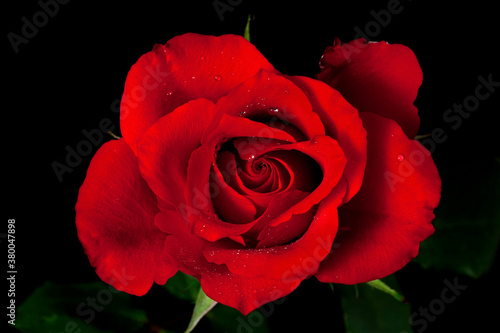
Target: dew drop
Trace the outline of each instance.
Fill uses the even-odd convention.
[[[168,93],[165,95],[170,96],[174,93],[172,91],[168,91],[170,92],[166,92]]]
[[[287,90],[285,90],[284,93],[287,94],[290,92]]]
[[[405,158],[406,157],[402,154],[399,154],[397,157],[397,158],[399,162],[403,162]]]
[[[206,57],[202,56],[201,55],[200,60],[204,61],[206,59],[204,58]]]
[[[239,114],[240,117],[243,117],[246,113],[246,111],[241,111]]]
[[[267,110],[269,110],[269,113],[275,114],[279,112],[279,110],[280,109],[271,107]]]
[[[222,79],[223,78],[219,75],[215,75],[214,78],[216,81],[221,81]]]
[[[233,73],[232,71],[231,76],[233,76],[234,78],[235,74],[234,71]]]

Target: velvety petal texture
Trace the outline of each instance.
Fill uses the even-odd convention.
[[[135,156],[124,140],[106,142],[98,151],[89,166],[86,179],[80,189],[76,209],[76,223],[78,230],[78,236],[92,265],[101,279],[118,289],[135,295],[144,295],[150,288],[153,282],[164,284],[177,270],[163,251],[166,234],[154,226],[154,218],[158,210],[156,197],[141,177]]]
[[[280,73],[244,38],[232,35],[212,36],[185,34],[156,46],[133,65],[126,79],[120,114],[122,139],[105,143],[94,156],[79,194],[76,210],[78,236],[92,265],[101,279],[119,289],[135,295],[144,295],[154,283],[163,284],[179,270],[198,279],[204,292],[214,300],[237,309],[245,315],[264,304],[288,295],[305,279],[315,276],[321,281],[351,284],[365,282],[392,274],[417,255],[420,242],[433,233],[433,210],[439,202],[440,179],[429,152],[413,139],[420,121],[413,103],[422,79],[420,68],[412,51],[401,45],[357,41],[328,48],[321,61],[322,71],[317,77],[324,82],[301,76],[287,76]]]
[[[139,165],[142,175],[156,195],[176,206],[184,202],[184,190],[187,180],[187,172],[189,160],[193,151],[200,146],[201,138],[215,113],[215,104],[205,99],[198,99],[186,103],[167,115],[158,120],[147,132],[142,135],[137,145]]]
[[[336,39],[334,45],[326,49],[321,59],[320,64],[323,70],[317,75],[318,79],[327,83],[337,90],[355,107],[361,112],[371,112],[396,121],[402,128],[409,138],[413,139],[417,133],[420,122],[417,109],[413,104],[422,81],[422,72],[416,57],[412,50],[403,45],[384,42],[367,42],[363,39],[358,39],[341,45],[340,40]]]
[[[434,218],[433,211],[439,202],[441,180],[429,152],[417,140],[409,140],[398,125],[393,121],[371,113],[363,113],[361,117],[368,134],[368,158],[364,181],[360,192],[348,203],[339,209],[340,231],[335,241],[337,245],[326,260],[322,264],[316,276],[320,281],[349,284],[355,284],[381,278],[391,274],[400,269],[417,255],[420,243],[434,232],[431,222]]]
[[[296,76],[290,79],[307,95],[315,113],[318,114],[325,128],[326,134],[337,140],[342,148],[347,160],[347,164],[344,170],[344,175],[347,181],[348,188],[344,202],[346,202],[354,196],[360,189],[363,179],[366,163],[366,132],[356,109],[343,98],[341,94],[337,91],[328,87],[325,83],[305,77]]]
[[[261,68],[275,73],[273,67],[254,46],[241,36],[231,35],[225,35],[217,37],[189,33],[172,38],[164,45],[158,45],[151,51],[143,55],[132,67],[126,79],[124,92],[121,103],[120,121],[122,134],[126,142],[136,151],[136,140],[155,122],[181,105],[193,99],[204,98],[215,102],[236,86],[257,73]]]

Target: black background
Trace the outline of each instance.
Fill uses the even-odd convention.
[[[24,16],[31,21],[34,14],[42,9],[35,0],[4,4],[4,84],[3,111],[4,159],[4,223],[9,218],[16,218],[17,271],[17,301],[19,305],[42,281],[69,282],[86,282],[99,280],[87,261],[76,235],[74,206],[89,163],[97,148],[59,182],[51,166],[54,161],[65,164],[66,146],[75,147],[84,137],[81,130],[97,129],[102,118],[110,118],[115,127],[114,133],[119,135],[119,115],[112,110],[113,102],[120,98],[127,73],[131,65],[157,43],[164,43],[174,36],[188,32],[216,35],[230,33],[242,35],[248,13],[253,15],[251,40],[277,69],[287,74],[313,76],[319,71],[318,62],[324,48],[332,44],[335,36],[347,42],[355,37],[355,26],[365,31],[365,25],[375,19],[370,12],[387,8],[388,1],[256,1],[244,0],[231,11],[224,12],[222,22],[211,1],[148,1],[100,3],[74,0],[59,6],[57,14],[50,18],[26,44],[21,44],[16,55],[6,35],[10,32],[21,34]],[[478,83],[477,77],[492,74],[495,81],[500,81],[498,41],[499,28],[494,6],[482,1],[438,3],[401,0],[402,10],[371,39],[405,44],[414,51],[422,67],[424,79],[417,101],[422,123],[419,134],[427,133],[437,127],[445,128],[450,138],[437,148],[433,156],[439,169],[452,168],[467,178],[484,157],[498,152],[498,91],[485,101],[456,131],[441,119],[446,110],[473,93]],[[279,306],[269,320],[274,332],[303,328],[309,331],[340,331],[343,326],[337,298],[326,285],[321,285],[312,279],[306,281]],[[468,326],[482,332],[496,326],[499,293],[496,286],[500,280],[498,256],[493,269],[478,280],[458,276],[469,288],[430,325],[425,332],[456,332]],[[416,311],[440,295],[444,279],[453,280],[455,272],[424,270],[413,262],[398,273],[402,290]],[[173,311],[171,304],[162,300],[157,307],[162,311]]]

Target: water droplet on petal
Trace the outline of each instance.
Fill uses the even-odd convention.
[[[235,74],[234,71],[233,73],[232,71],[231,76],[233,76],[234,78]]]
[[[166,92],[168,93],[165,95],[170,96],[174,93],[172,91],[168,91],[170,92]]]
[[[280,109],[271,107],[267,110],[269,110],[269,113],[271,113],[275,114],[279,112],[279,110]]]
[[[289,93],[288,90],[285,90],[284,93],[287,94]]]
[[[204,58],[206,57],[202,56],[201,55],[200,60],[204,61],[206,59]]]
[[[214,78],[216,81],[221,81],[222,79],[223,78],[219,75],[215,75]]]
[[[239,114],[240,117],[243,117],[246,113],[246,111],[241,111]]]
[[[397,157],[398,161],[400,162],[404,161],[405,157],[403,154],[399,154]]]

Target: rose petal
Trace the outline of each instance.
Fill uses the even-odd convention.
[[[342,176],[346,161],[345,157],[340,147],[336,141],[329,137],[325,136],[314,136],[311,140],[297,143],[287,144],[265,149],[258,153],[263,154],[268,152],[272,155],[282,151],[296,151],[305,155],[315,161],[321,169],[323,176],[321,182],[308,197],[294,206],[293,209],[281,215],[280,219],[274,221],[272,225],[276,225],[283,221],[288,220],[292,214],[299,214],[307,212],[311,207],[317,204],[330,193],[337,184]],[[299,179],[303,176],[298,175]],[[303,169],[301,172],[304,173]]]
[[[215,102],[236,86],[257,73],[260,69],[275,72],[272,66],[255,47],[242,37],[234,35],[225,35],[217,37],[189,33],[172,38],[164,45],[155,47],[152,51],[145,54],[132,66],[126,80],[124,92],[121,102],[121,114],[120,118],[122,135],[135,153],[136,140],[155,122],[181,105],[193,99],[205,98]]]
[[[168,256],[173,263],[184,273],[200,278],[203,271],[217,269],[216,265],[208,263],[204,258],[203,253],[203,248],[205,240],[190,233],[190,227],[187,221],[180,212],[172,207],[169,207],[164,209],[155,216],[154,222],[157,227],[164,232],[169,234],[166,239],[164,246],[164,254]]]
[[[92,265],[101,279],[118,289],[134,295],[144,295],[154,283],[163,284],[178,270],[163,253],[163,246],[167,235],[154,226],[154,216],[158,211],[156,197],[141,177],[135,156],[123,139],[105,143],[98,151],[92,160],[85,180],[80,190],[76,207],[76,222],[79,238]]]
[[[213,241],[226,237],[231,237],[240,235],[249,230],[253,225],[250,223],[236,224],[224,222],[218,218],[214,209],[211,196],[210,181],[210,171],[213,165],[216,161],[216,146],[235,137],[244,136],[251,136],[257,133],[262,137],[266,137],[286,141],[293,141],[293,138],[287,133],[260,123],[255,122],[248,119],[223,115],[220,120],[220,123],[216,130],[212,131],[206,130],[210,132],[206,137],[202,138],[202,146],[196,149],[191,155],[188,168],[188,179],[185,188],[185,196],[186,200],[184,210],[186,211],[194,232],[198,235],[208,240]]]
[[[247,232],[244,235],[247,240],[246,243],[255,246],[259,244],[256,241],[266,227],[275,227],[283,223],[290,223],[290,220],[294,218],[294,216],[303,214],[293,214],[293,210],[294,206],[301,202],[311,194],[309,193],[294,189],[291,189],[278,194],[267,196],[248,196],[249,199],[253,201],[258,208],[258,212],[262,212],[252,228]],[[297,237],[302,234],[296,234]]]
[[[342,45],[337,39],[333,46],[326,49],[321,61],[323,70],[317,75],[318,79],[327,83],[337,90],[355,107],[361,112],[372,112],[387,118],[395,120],[403,129],[409,138],[413,139],[417,133],[419,123],[418,110],[413,104],[422,81],[422,72],[414,53],[408,47],[398,44],[389,44],[385,42],[372,42],[368,43],[363,39],[358,39]]]
[[[252,202],[233,189],[225,182],[223,177],[218,168],[214,167],[210,177],[210,186],[212,202],[217,215],[218,215],[221,220],[237,224],[243,224],[255,221],[256,209]]]
[[[259,234],[257,238],[259,241],[256,248],[265,248],[282,245],[293,241],[301,237],[308,229],[313,219],[317,209],[313,207],[306,213],[294,215],[289,220],[274,227],[268,224],[264,226],[263,230]]]
[[[287,295],[297,288],[303,279],[301,278],[292,278],[284,280],[280,279],[274,280],[257,277],[250,278],[245,276],[232,275],[226,267],[222,266],[217,272],[205,272],[202,277],[201,282],[201,286],[208,297],[218,302],[237,309],[244,315],[248,315],[252,311],[267,303],[274,301]]]
[[[232,116],[225,114],[217,113],[214,117],[211,126],[208,127],[202,139],[202,143],[209,145],[210,149],[215,152],[215,147],[234,138],[249,137],[259,138],[263,143],[272,141],[273,140],[279,140],[287,142],[296,142],[296,140],[288,133],[280,129],[274,128],[262,123],[245,118]]]
[[[312,112],[312,108],[307,98],[304,94],[294,83],[282,76],[261,69],[257,74],[234,89],[226,96],[220,99],[217,103],[217,110],[218,114],[227,114],[233,116],[239,116],[264,122],[268,121],[272,122],[275,126],[280,126],[285,129],[284,123],[289,123],[295,126],[308,140],[316,135],[324,135],[324,128],[318,115]],[[214,124],[217,124],[217,115],[214,120]]]
[[[361,117],[368,134],[368,161],[363,185],[359,193],[348,203],[339,209],[340,231],[335,241],[339,245],[322,264],[316,276],[320,281],[337,283],[354,284],[381,278],[391,274],[400,269],[417,255],[420,243],[434,232],[431,222],[434,217],[433,210],[438,204],[440,196],[440,178],[429,152],[415,140],[409,140],[398,125],[393,121],[371,113],[362,113]]]
[[[144,133],[138,141],[137,152],[141,174],[156,195],[176,206],[184,202],[184,190],[187,180],[187,170],[190,156],[193,151],[200,146],[200,140],[212,118],[215,111],[215,105],[210,101],[203,99],[199,99],[187,103],[179,107],[174,111],[160,119]]]
[[[258,277],[251,278],[233,274],[223,265],[218,265],[207,262],[203,256],[203,249],[207,241],[189,233],[189,227],[179,213],[172,209],[157,214],[155,221],[159,228],[170,234],[165,243],[165,252],[182,272],[193,276],[201,280],[202,289],[211,299],[239,310],[245,315],[262,305],[287,295],[295,289],[303,279],[284,276],[284,279],[271,280]]]
[[[318,114],[325,127],[326,134],[337,140],[343,151],[347,159],[347,163],[344,172],[345,177],[348,182],[348,188],[344,202],[346,202],[354,196],[360,189],[362,182],[366,164],[366,132],[357,111],[344,99],[340,93],[322,82],[305,77],[295,76],[289,79],[302,89],[308,98],[313,108],[313,111]]]
[[[252,277],[261,277],[267,279],[285,279],[305,278],[316,273],[320,263],[329,253],[336,234],[338,225],[337,208],[342,201],[346,188],[344,181],[319,204],[317,212],[309,228],[301,238],[290,244],[258,249],[246,249],[234,244],[207,244],[204,252],[205,258],[209,261],[220,265],[225,264],[231,272],[237,275]]]
[[[222,238],[238,236],[249,230],[256,222],[243,223],[248,219],[244,217],[244,221],[238,224],[222,221],[215,211],[212,201],[212,195],[210,187],[210,172],[214,157],[207,145],[203,145],[193,152],[190,159],[188,169],[188,181],[185,188],[186,207],[187,217],[190,222],[193,232],[197,235],[213,242]],[[241,204],[252,203],[235,192],[233,194],[240,196]]]

